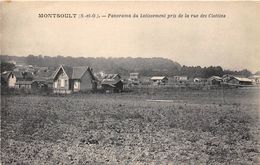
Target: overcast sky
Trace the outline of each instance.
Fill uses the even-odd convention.
[[[215,66],[219,65],[226,69],[243,69],[247,68],[254,72],[260,69],[260,2],[205,2],[201,3],[179,2],[111,2],[80,2],[76,3],[68,2],[51,3],[21,2],[12,2],[10,3],[1,3],[1,54],[8,55],[26,56],[30,54],[54,56],[60,55],[77,57],[81,56],[86,57],[163,57],[171,59],[178,62],[182,65],[195,66]],[[202,18],[176,19],[140,18],[136,19],[132,18],[117,18],[109,19],[105,18],[97,19],[85,19],[37,18],[40,13],[69,13],[82,14],[95,13],[103,15],[112,14],[177,14],[181,13],[194,14],[225,14],[227,18]]]

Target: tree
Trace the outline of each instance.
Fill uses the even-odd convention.
[[[15,66],[13,63],[9,63],[4,61],[1,61],[1,72],[0,70],[1,73],[7,71],[14,71],[12,70],[16,67]]]
[[[240,75],[245,76],[243,77],[248,77],[252,75],[252,74],[249,70],[245,69],[240,71]]]

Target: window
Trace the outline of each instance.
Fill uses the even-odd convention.
[[[79,89],[79,82],[75,82],[74,85],[74,89]]]
[[[61,85],[59,86],[64,87],[65,85],[65,80],[63,79],[61,79]]]
[[[57,88],[58,84],[58,82],[55,82],[54,84],[54,88]]]

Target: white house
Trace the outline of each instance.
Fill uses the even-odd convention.
[[[168,78],[165,76],[153,76],[153,78],[152,76],[150,80],[153,82],[153,85],[164,85],[168,83]]]

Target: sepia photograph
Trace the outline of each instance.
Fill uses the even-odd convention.
[[[254,1],[214,1],[186,2],[174,1],[80,1],[76,2],[68,1],[47,2],[25,1],[1,1],[0,6],[0,32],[1,120],[1,153],[0,164],[49,165],[53,164],[68,165],[102,164],[121,165],[159,165],[214,164],[255,165],[260,164],[260,17],[260,2]]]

